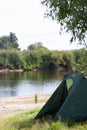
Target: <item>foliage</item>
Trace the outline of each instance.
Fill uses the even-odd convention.
[[[40,69],[41,67],[41,63],[42,59],[41,56],[49,51],[46,47],[42,46],[42,43],[41,42],[37,42],[39,43],[31,44],[28,49],[28,50],[24,52],[24,58],[27,65],[26,69],[30,70],[38,68]],[[32,46],[33,46],[33,47],[32,48]]]
[[[53,53],[50,51],[46,53],[41,56],[41,61],[42,59],[41,64],[41,68],[45,68],[49,69],[47,68],[52,69],[57,68],[58,64],[57,65],[58,61],[57,53],[53,54],[54,52]]]
[[[29,50],[35,50],[38,49],[36,50],[43,48],[41,49],[45,49],[49,50],[45,47],[44,47],[42,42],[37,42],[33,44],[31,44],[26,48]]]
[[[7,56],[7,58],[9,62],[9,67],[12,69],[21,69],[22,63],[22,62],[17,52],[9,52]]]
[[[63,66],[67,66],[67,68],[72,68],[75,62],[74,63],[75,59],[74,61],[74,54],[73,56],[72,52],[66,51],[60,51],[62,52],[56,51],[49,51],[49,52],[44,54],[43,56],[42,54],[41,60],[42,58],[41,66],[42,64],[42,68],[50,68],[51,69],[58,68],[61,63]]]
[[[27,68],[26,69],[32,70],[34,68],[38,66],[39,62],[39,60],[38,62],[39,58],[38,55],[36,51],[29,51],[31,52],[26,51],[28,52],[26,53],[24,58],[26,62],[27,66],[26,65]]]
[[[67,65],[68,68],[72,68],[75,60],[74,61],[74,56],[72,52],[64,51],[50,51],[46,49],[42,48],[40,48],[38,49],[29,51],[29,50],[22,51],[14,49],[0,50],[0,69],[22,69],[26,70],[43,69],[56,69],[58,68],[60,64]]]
[[[72,52],[68,51],[62,51],[61,53],[63,54],[62,63],[64,65],[68,67],[68,68],[72,68],[73,67],[75,63],[75,59],[73,58],[75,58]]]
[[[19,51],[14,49],[9,50],[9,49],[5,50],[0,50],[0,69],[21,69],[23,67],[23,63],[21,59],[21,56],[19,56]]]
[[[39,45],[40,46],[33,50],[25,50],[21,51],[17,49],[13,48],[12,50],[12,48],[2,49],[0,51],[0,69],[16,69],[31,70],[50,69],[52,70],[57,69],[61,66],[66,68],[69,70],[73,70],[73,68],[78,69],[76,70],[81,70],[85,68],[86,71],[87,67],[87,60],[86,55],[87,57],[87,51],[86,49],[82,49],[69,51],[58,51],[52,50],[52,51],[47,49],[47,48],[44,47]]]
[[[87,50],[83,48],[84,49],[74,50],[71,52],[74,54],[75,60],[75,68],[79,71],[80,71],[86,75],[87,77]]]
[[[42,55],[41,58],[41,68],[47,68],[51,67],[51,65],[52,63],[50,59],[52,59],[50,57],[50,53],[49,52],[47,53]]]
[[[16,33],[10,32],[11,33],[7,36],[4,36],[0,37],[0,49],[4,49],[11,48],[19,49],[18,40],[15,34]]]
[[[7,46],[9,42],[9,38],[7,36],[3,36],[1,37],[0,38],[0,49],[6,49],[6,45]]]
[[[9,39],[9,44],[8,45],[9,47],[18,49],[19,45],[18,44],[18,39],[15,34],[16,33],[10,32]]]
[[[7,56],[7,52],[3,50],[4,51],[0,51],[0,69],[5,68],[6,68],[7,65],[9,61],[8,62]]]
[[[42,4],[46,6],[47,8],[46,16],[48,16],[60,23],[61,27],[61,30],[64,29],[68,32],[70,31],[72,33],[71,42],[76,41],[74,40],[78,40],[80,44],[81,43],[86,45],[85,39],[86,39],[87,28],[87,24],[86,20],[87,16],[87,0],[42,0]]]
[[[4,70],[15,69],[31,70],[46,69],[52,69],[52,70],[60,68],[58,67],[63,67],[65,69],[72,70],[73,68],[81,70],[85,68],[86,70],[87,68],[87,61],[86,54],[87,56],[87,51],[86,49],[82,49],[69,51],[64,51],[52,50],[52,51],[45,47],[44,47],[42,42],[37,42],[33,44],[30,44],[27,49],[22,51],[19,49],[18,40],[15,34],[16,33],[10,32],[9,36],[4,36],[0,37],[0,69],[6,69]],[[50,1],[50,4],[53,2],[53,5],[57,1]],[[46,2],[45,0],[44,4]]]

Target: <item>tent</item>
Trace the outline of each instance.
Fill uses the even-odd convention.
[[[41,117],[44,117],[48,115],[52,115],[55,122],[56,121],[60,119],[60,118],[64,120],[69,119],[75,121],[80,121],[87,120],[87,81],[85,77],[80,73],[75,71],[71,73],[66,76],[64,76],[64,78],[60,85],[58,87],[54,92],[40,111],[36,116],[35,118],[37,119]]]

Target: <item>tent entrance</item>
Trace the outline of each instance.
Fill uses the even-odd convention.
[[[71,79],[67,79],[66,82],[66,84],[68,92],[70,92],[72,88],[73,84],[73,80]]]

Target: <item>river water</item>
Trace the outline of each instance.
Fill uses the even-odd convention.
[[[29,71],[31,72],[18,72],[12,73],[14,72],[6,73],[0,73],[0,98],[2,97],[6,97],[21,96],[25,96],[38,94],[42,94],[53,93],[58,86],[61,82],[61,81],[63,78],[65,74],[66,73],[55,71],[41,71],[35,72]]]

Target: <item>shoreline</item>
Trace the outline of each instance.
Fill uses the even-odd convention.
[[[13,97],[1,98],[0,101],[0,119],[3,119],[17,114],[20,113],[30,110],[39,108],[43,107],[43,106],[49,98],[50,98],[51,94],[38,94],[37,97],[37,103],[35,103],[35,95],[31,96],[17,96]]]
[[[13,72],[24,72],[24,70],[22,69],[12,69],[14,70],[8,69],[2,69],[1,71],[0,69],[0,73],[4,73]]]

